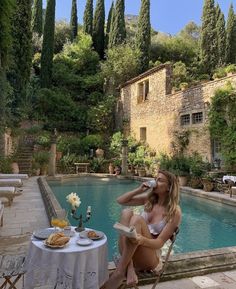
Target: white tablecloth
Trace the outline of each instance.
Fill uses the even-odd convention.
[[[227,181],[225,180],[230,180],[234,182],[235,184],[236,182],[236,176],[225,175],[224,177],[223,175],[223,182]]]
[[[97,289],[101,287],[108,278],[108,262],[107,239],[105,235],[102,239],[94,241],[92,245],[86,246],[80,246],[76,243],[79,238],[79,234],[75,232],[75,236],[73,236],[65,247],[61,249],[52,249],[48,248],[39,240],[32,239],[26,261],[25,289],[31,289],[37,286],[51,285],[53,288],[62,289]]]

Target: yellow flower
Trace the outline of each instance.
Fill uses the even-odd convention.
[[[71,205],[73,209],[74,207],[74,209],[79,207],[81,203],[80,199],[77,194],[72,192],[73,193],[70,193],[66,198],[68,203],[69,202]]]

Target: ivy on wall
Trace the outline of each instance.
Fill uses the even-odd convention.
[[[236,169],[236,90],[232,86],[230,82],[224,88],[218,89],[213,97],[209,112],[209,128],[212,138],[218,140],[221,144],[221,153],[223,157],[226,166],[232,169]]]

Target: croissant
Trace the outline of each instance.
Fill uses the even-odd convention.
[[[54,233],[50,235],[46,241],[47,244],[50,245],[57,245],[61,246],[67,244],[65,243],[69,242],[70,238],[65,236],[65,234],[61,232],[57,233]]]
[[[98,236],[95,231],[88,231],[87,235],[89,239],[90,238],[94,238],[98,237]]]

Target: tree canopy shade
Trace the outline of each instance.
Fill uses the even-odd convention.
[[[32,19],[32,31],[38,33],[40,37],[41,36],[43,31],[43,5],[42,0],[34,0],[33,6]]]
[[[204,3],[202,18],[202,26],[201,37],[200,50],[202,66],[203,71],[211,75],[217,64],[217,58],[218,54],[217,47],[217,42],[216,21],[216,11],[214,5],[214,0],[205,0]]]
[[[72,42],[77,36],[78,30],[78,25],[77,8],[77,4],[76,0],[72,0],[71,18],[70,21],[71,34],[71,38]]]
[[[232,2],[229,9],[229,10],[227,22],[227,26],[226,30],[227,34],[226,45],[226,55],[227,63],[236,63],[236,23],[234,11]]]
[[[48,88],[51,86],[52,70],[53,60],[54,44],[55,22],[55,4],[56,6],[55,0],[48,0],[47,4],[45,20],[44,28],[43,41],[42,49],[41,62],[41,75],[40,73],[41,81],[41,87],[44,88]]]
[[[12,33],[13,37],[12,60],[12,64],[10,73],[10,77],[11,83],[14,89],[14,93],[13,108],[14,113],[18,114],[18,109],[23,100],[26,96],[26,91],[27,87],[30,77],[31,64],[32,56],[32,44],[31,21],[31,8],[32,0],[16,0],[16,8],[14,12],[13,19],[13,29]]]
[[[109,36],[109,43],[108,47],[111,48],[117,45],[124,43],[126,38],[125,20],[124,13],[125,9],[125,5],[124,0],[117,0],[116,2],[115,9],[111,22],[111,26]]]
[[[136,37],[136,46],[140,51],[141,55],[140,56],[140,72],[142,72],[148,69],[149,65],[149,57],[151,38],[150,11],[150,0],[142,0],[141,5],[140,13],[139,14],[138,29]]]
[[[236,91],[229,82],[226,86],[217,90],[212,100],[209,113],[209,127],[212,138],[220,141],[221,145],[221,152],[226,165],[227,165],[231,168],[236,166],[236,149],[235,151],[236,143]]]
[[[88,34],[92,36],[93,32],[93,0],[87,0],[84,12],[83,21],[83,31]]]
[[[100,58],[102,59],[104,58],[104,54],[105,36],[104,28],[105,22],[105,13],[104,0],[97,0],[97,2],[94,16],[93,39],[93,43],[95,51],[99,54]]]

